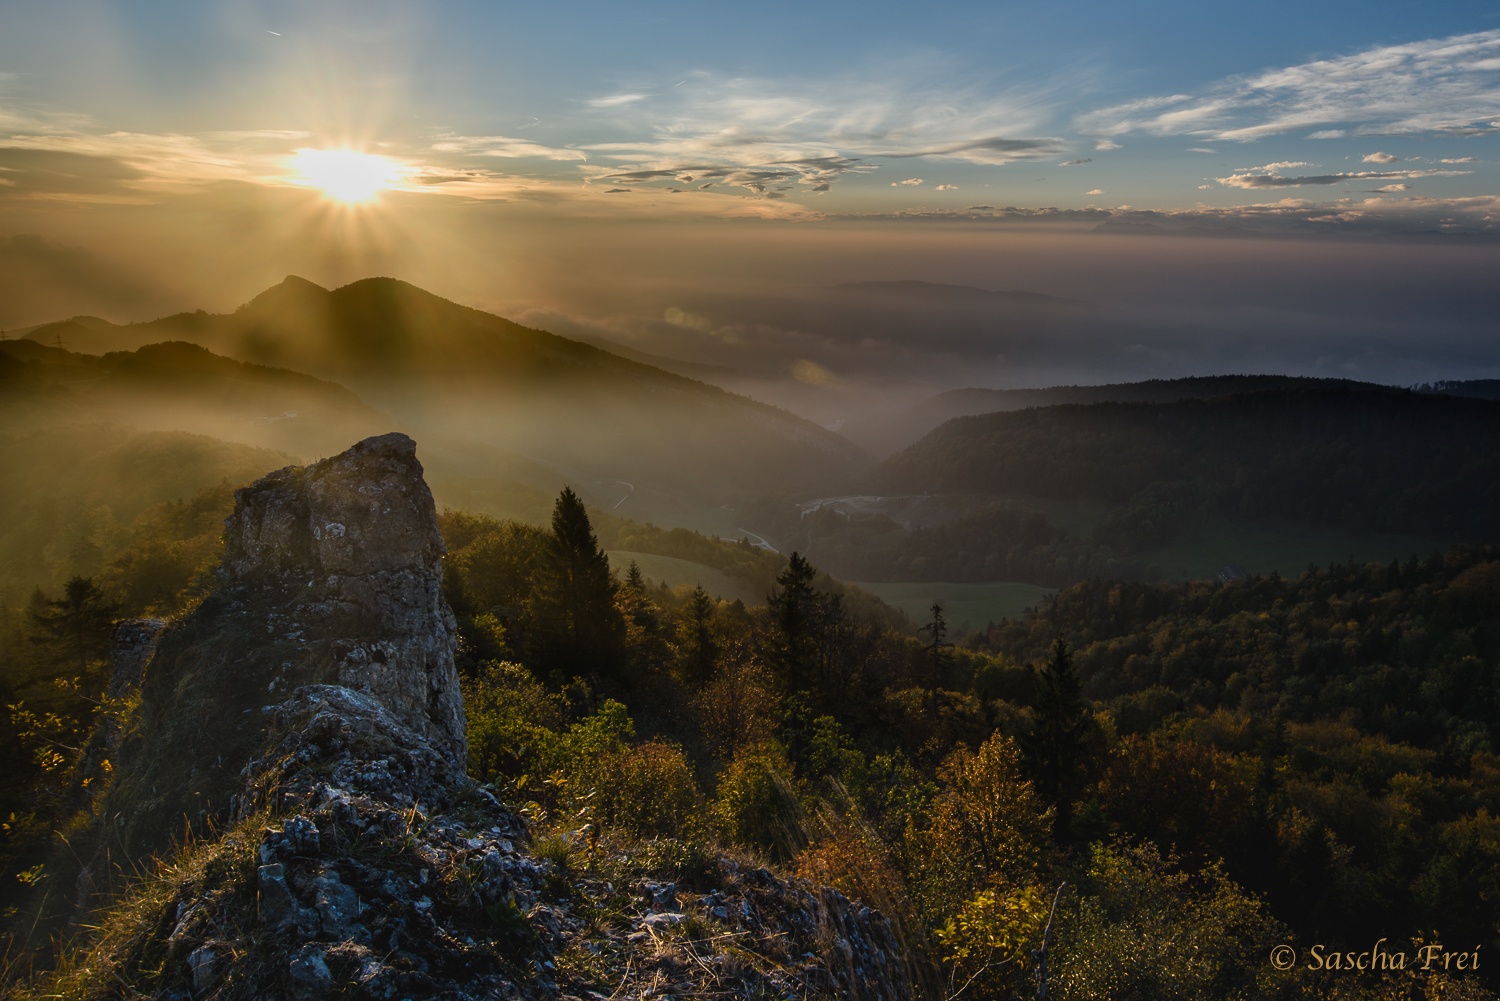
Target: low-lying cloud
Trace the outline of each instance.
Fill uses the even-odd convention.
[[[1409,179],[1425,177],[1464,175],[1471,172],[1461,171],[1416,170],[1391,172],[1350,172],[1320,175],[1281,176],[1273,173],[1263,174],[1238,173],[1225,178],[1216,178],[1219,184],[1229,187],[1248,189],[1263,189],[1308,186],[1331,185],[1347,181],[1368,180]]]

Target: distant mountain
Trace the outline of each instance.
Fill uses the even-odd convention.
[[[332,291],[291,276],[231,314],[182,313],[151,322],[89,331],[126,349],[166,340],[191,342],[236,359],[306,372],[347,386],[421,436],[435,431],[517,451],[575,477],[644,482],[719,503],[743,492],[762,492],[768,483],[815,484],[846,476],[868,464],[869,456],[843,438],[787,412],[609,352],[453,303],[396,279],[371,278]]]
[[[29,340],[0,342],[0,359],[8,360],[19,378],[5,381],[6,365],[0,361],[0,431],[23,432],[75,424],[112,424],[150,431],[184,430],[308,458],[338,453],[342,443],[390,430],[392,421],[342,386],[289,370],[235,361],[186,342],[168,342],[93,357]]]
[[[871,471],[866,487],[883,493],[1023,493],[1058,499],[1096,499],[1125,507],[1118,518],[1155,521],[1147,534],[1171,535],[1171,521],[1187,509],[1283,517],[1304,522],[1341,523],[1374,531],[1464,537],[1473,542],[1500,541],[1500,402],[1313,381],[1304,386],[1166,403],[1105,403],[1051,406],[952,419]],[[1109,530],[1123,541],[1141,533],[1122,523]]]
[[[880,457],[902,450],[948,420],[958,417],[1044,406],[1109,402],[1167,402],[1189,398],[1207,399],[1231,394],[1281,388],[1337,387],[1383,389],[1373,384],[1336,379],[1320,379],[1274,375],[1225,375],[1090,386],[1061,386],[1037,389],[1006,390],[973,388],[944,392],[896,414],[850,422],[840,430],[843,435]]]

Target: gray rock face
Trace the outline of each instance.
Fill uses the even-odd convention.
[[[157,618],[139,618],[118,621],[112,638],[110,652],[111,678],[107,691],[112,698],[122,698],[141,684],[148,663],[167,624],[165,620]]]
[[[440,589],[444,546],[414,441],[400,433],[362,440],[344,453],[309,466],[281,469],[236,492],[236,507],[226,526],[221,583],[198,607],[163,630],[143,621],[123,627],[118,674],[128,688],[148,657],[135,724],[120,739],[116,776],[105,806],[129,851],[140,856],[160,848],[185,815],[191,821],[238,814],[266,803],[266,796],[315,764],[356,788],[433,806],[466,786],[467,741],[459,679],[454,663],[457,625]],[[276,767],[274,782],[255,762]]]
[[[326,680],[371,696],[451,759],[462,762],[467,752],[462,704],[453,658],[457,625],[441,593],[441,559],[446,550],[437,526],[434,502],[411,438],[394,433],[364,440],[342,454],[307,467],[287,467],[235,492],[237,508],[226,522],[225,575],[241,582],[271,581],[299,587],[296,613],[268,621],[268,631],[297,640],[312,632],[336,638],[332,648],[333,672],[316,677],[292,662],[286,675],[272,681],[272,692]]]

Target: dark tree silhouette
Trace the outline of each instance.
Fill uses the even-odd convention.
[[[1033,730],[1023,741],[1023,749],[1039,796],[1056,809],[1054,832],[1060,842],[1070,838],[1073,798],[1083,789],[1082,767],[1086,743],[1094,728],[1094,722],[1082,697],[1082,684],[1074,668],[1072,653],[1060,634],[1053,644],[1051,656],[1038,675]]]
[[[546,662],[550,672],[562,677],[616,675],[623,664],[625,632],[624,619],[614,600],[618,588],[589,520],[583,503],[570,488],[563,488],[553,511],[551,536],[547,542],[547,560],[551,571],[544,584],[543,603],[548,635]]]
[[[38,587],[31,600],[31,616],[40,633],[33,637],[34,641],[52,651],[51,662],[62,669],[37,680],[44,680],[87,671],[90,661],[107,656],[118,606],[106,601],[103,593],[90,578],[75,576],[65,583],[63,600],[50,600]]]
[[[947,627],[941,603],[934,603],[931,607],[932,618],[921,630],[932,638],[927,647],[928,692],[930,697],[935,698],[937,690],[946,674],[952,660],[951,649],[952,644],[946,642]]]
[[[694,687],[701,689],[712,680],[718,655],[718,643],[713,630],[713,618],[717,604],[699,584],[689,598],[679,625],[679,659],[685,679]]]

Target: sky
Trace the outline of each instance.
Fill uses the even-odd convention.
[[[0,1],[0,326],[14,327],[87,311],[123,321],[183,308],[231,309],[288,272],[328,285],[388,273],[478,307],[647,350],[774,373],[813,359],[835,378],[916,380],[917,389],[1185,374],[1236,364],[1392,382],[1499,375],[1492,284],[1500,233],[1500,3],[1261,3],[1252,9],[1195,3],[770,4],[697,8],[651,3],[278,2],[28,3]],[[1022,364],[977,336],[885,330],[877,352],[829,326],[771,330],[745,303],[845,282],[915,280],[1077,297],[1116,311],[1093,341],[1063,338]],[[705,320],[694,343],[667,316],[692,302]]]

